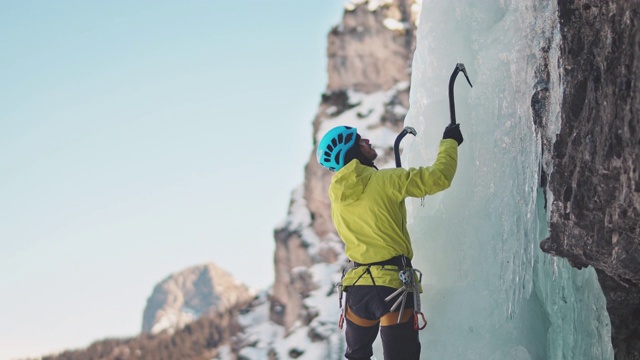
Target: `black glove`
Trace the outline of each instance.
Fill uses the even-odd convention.
[[[443,135],[443,139],[454,139],[458,144],[458,146],[462,144],[463,140],[463,137],[460,130],[460,124],[457,123],[452,125],[451,124],[446,127]]]

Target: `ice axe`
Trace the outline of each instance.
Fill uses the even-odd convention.
[[[455,68],[450,78],[449,83],[449,100],[450,118],[450,122],[451,122],[449,126],[454,126],[456,123],[455,109],[454,98],[454,84],[459,72],[463,72],[464,76],[471,87],[473,87],[469,79],[465,66],[461,63],[457,63]]]
[[[468,76],[465,66],[461,63],[457,63],[451,76],[449,82],[449,97],[450,119],[450,126],[454,126],[456,123],[455,111],[454,94],[454,84],[459,72],[463,72],[464,76],[471,87],[473,87]],[[417,135],[416,129],[406,126],[402,131],[397,137],[394,143],[394,150],[396,167],[401,167],[401,163],[399,151],[399,146],[402,139],[409,133],[415,136]]]
[[[394,144],[394,151],[396,167],[399,168],[401,167],[401,162],[399,150],[399,146],[401,141],[407,134],[411,134],[415,136],[417,135],[417,134],[416,130],[412,127],[406,126],[396,138]]]

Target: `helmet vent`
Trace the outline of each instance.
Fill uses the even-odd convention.
[[[349,133],[351,134],[346,135],[345,139],[345,143],[349,143],[353,137],[353,134]]]
[[[340,163],[340,155],[342,152],[342,150],[340,150],[336,152],[334,158],[335,163],[340,164],[338,165],[342,165]]]

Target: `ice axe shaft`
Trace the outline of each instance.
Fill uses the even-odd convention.
[[[413,127],[406,126],[396,138],[394,143],[394,147],[395,163],[397,168],[401,168],[401,161],[400,157],[399,148],[400,143],[404,137],[408,134],[412,134],[412,135],[416,136],[417,132]]]
[[[454,87],[455,81],[459,73],[462,72],[470,86],[473,87],[468,76],[465,66],[461,63],[457,63],[455,68],[450,78],[449,83],[449,101],[450,117],[451,125],[455,125],[456,123],[455,107],[454,98]]]

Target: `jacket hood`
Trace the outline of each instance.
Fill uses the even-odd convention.
[[[361,196],[371,176],[375,173],[375,169],[371,167],[362,165],[358,160],[353,160],[333,175],[329,192],[330,199],[332,203],[341,204],[348,204],[358,200]]]

